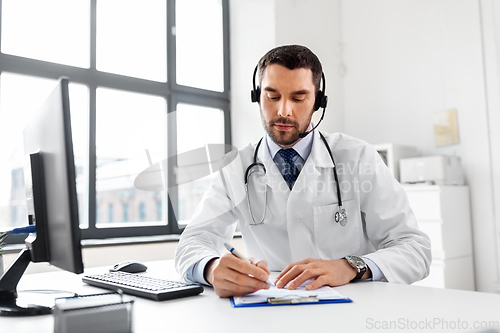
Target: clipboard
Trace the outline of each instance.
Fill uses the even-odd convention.
[[[351,299],[341,294],[333,288],[326,286],[311,291],[305,290],[304,286],[301,286],[295,290],[279,289],[275,287],[266,290],[264,289],[248,295],[230,298],[231,304],[234,308],[251,307],[277,306],[288,305],[323,304],[334,303],[349,303],[353,301]]]

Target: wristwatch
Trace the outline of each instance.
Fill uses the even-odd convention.
[[[357,274],[355,278],[350,281],[354,281],[362,279],[361,278],[367,270],[367,266],[363,259],[359,257],[355,256],[347,256],[343,258],[352,266],[352,267],[356,269],[358,273]]]

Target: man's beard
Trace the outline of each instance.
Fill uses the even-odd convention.
[[[308,128],[311,122],[312,116],[312,111],[308,121],[301,130],[298,123],[292,120],[285,118],[279,118],[266,122],[261,115],[261,120],[264,128],[273,141],[280,146],[285,147],[291,146],[300,140],[300,134],[304,133]],[[292,130],[286,131],[279,131],[273,126],[276,124],[284,124],[293,126]]]

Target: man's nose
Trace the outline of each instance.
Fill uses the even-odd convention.
[[[287,117],[291,116],[292,112],[291,104],[287,101],[288,100],[283,99],[282,100],[280,107],[278,111],[278,115],[282,117]]]

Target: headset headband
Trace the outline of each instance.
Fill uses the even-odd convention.
[[[325,94],[326,86],[326,81],[325,76],[323,71],[321,75],[323,83],[322,86],[322,90],[319,90],[316,94],[315,102],[314,107],[314,112],[320,108],[326,109],[328,98]],[[251,92],[251,101],[254,103],[260,103],[260,95],[261,93],[260,86],[256,86],[255,82],[258,69],[259,66],[257,65],[254,70],[252,83],[253,89]]]

